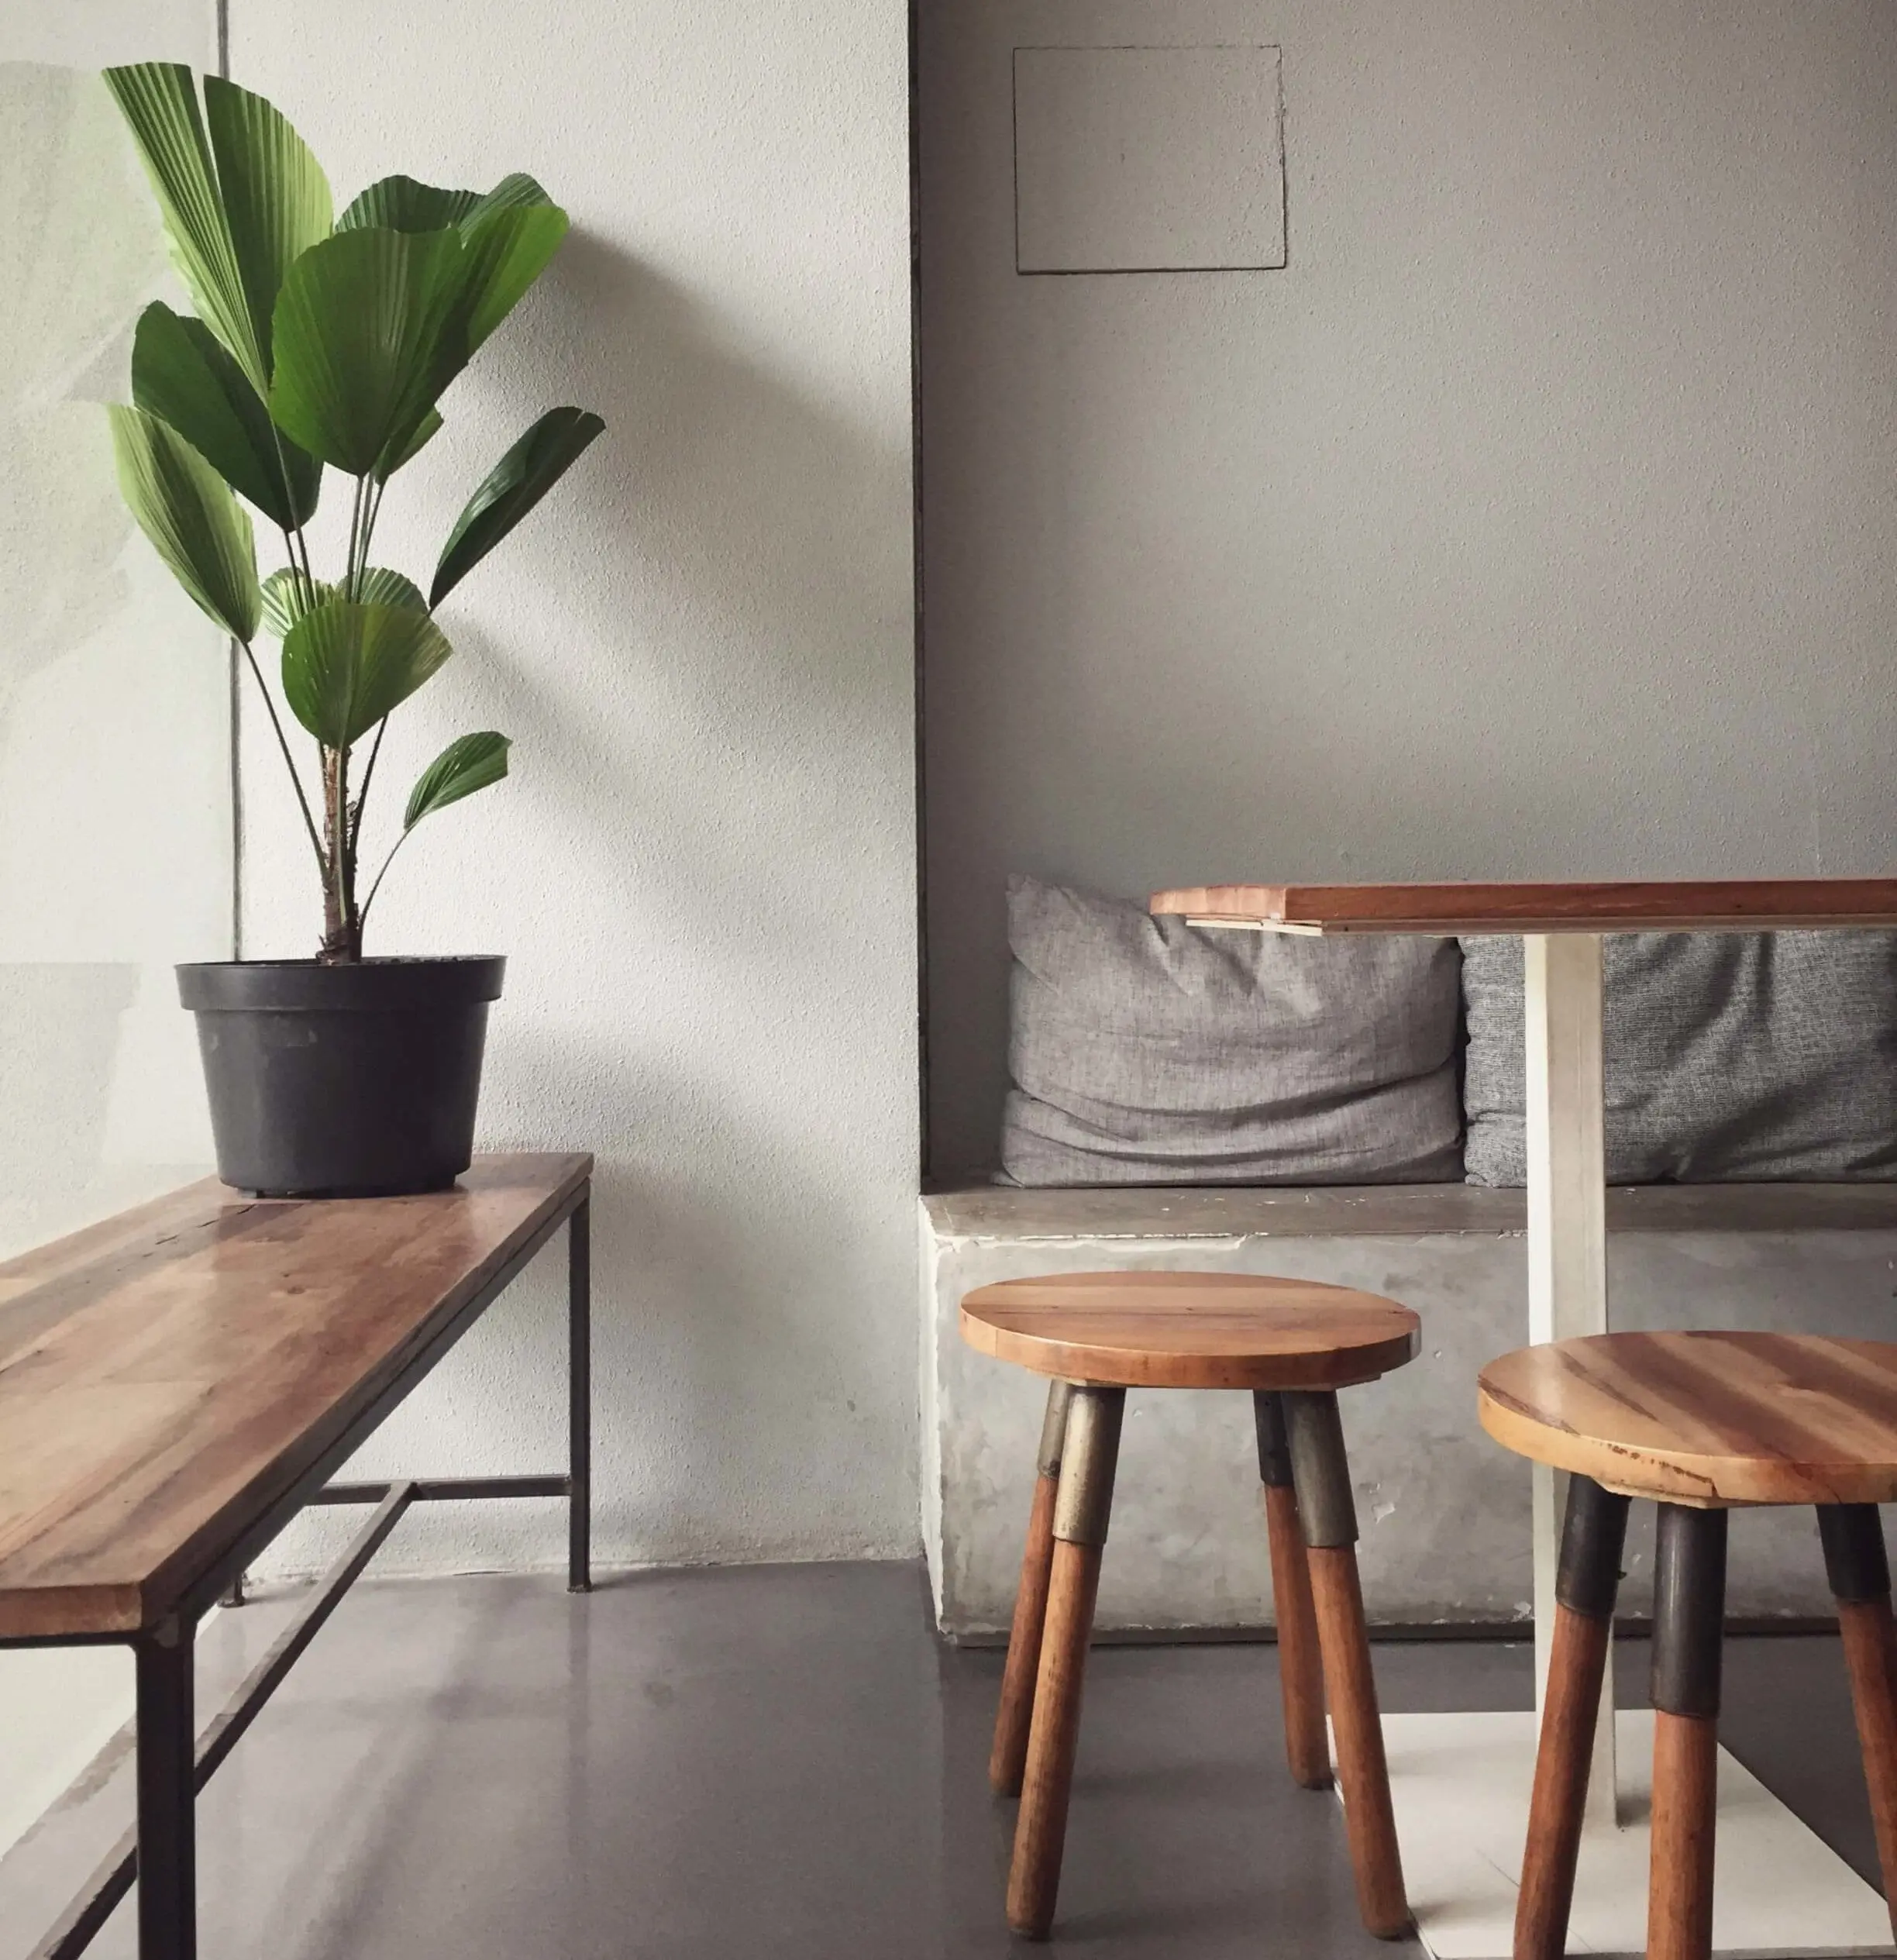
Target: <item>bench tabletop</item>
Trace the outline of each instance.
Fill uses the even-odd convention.
[[[1747,931],[1897,926],[1897,878],[1809,878],[1787,880],[1358,884],[1234,884],[1177,889],[1152,894],[1148,910],[1212,924],[1309,933],[1370,932],[1457,935],[1661,931]]]
[[[130,1632],[158,1621],[209,1562],[320,1462],[411,1362],[563,1210],[591,1173],[592,1158],[579,1153],[481,1156],[453,1191],[399,1199],[322,1200],[252,1200],[208,1179],[0,1265],[0,1638]]]

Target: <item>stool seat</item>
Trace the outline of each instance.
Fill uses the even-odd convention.
[[[1812,1505],[1838,1618],[1885,1886],[1897,1934],[1897,1624],[1878,1504],[1897,1499],[1897,1345],[1821,1336],[1705,1330],[1581,1337],[1513,1352],[1489,1364],[1479,1377],[1480,1420],[1491,1436],[1521,1456],[1569,1472],[1537,1752],[1512,1950],[1516,1960],[1563,1960],[1631,1500],[1656,1500],[1651,1693],[1654,1724],[1647,1960],[1711,1960],[1724,1600],[1730,1507]]]
[[[1897,1501],[1897,1344],[1776,1333],[1698,1331],[1592,1335],[1517,1350],[1491,1363],[1479,1376],[1479,1417],[1490,1435],[1518,1455],[1588,1477],[1612,1493],[1687,1506],[1881,1504]]]
[[[1412,1310],[1378,1296],[1322,1283],[1223,1273],[1121,1272],[1071,1274],[1004,1282],[972,1291],[961,1303],[962,1334],[973,1349],[1048,1376],[1101,1386],[1197,1389],[1328,1390],[1371,1381],[1413,1359],[1420,1344],[1420,1322]]]

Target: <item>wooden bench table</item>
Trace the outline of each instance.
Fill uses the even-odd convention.
[[[140,1960],[191,1960],[195,1951],[195,1796],[411,1504],[432,1500],[560,1496],[569,1499],[569,1585],[590,1588],[589,1155],[485,1156],[450,1192],[387,1200],[253,1200],[208,1179],[0,1266],[0,1648],[127,1642],[136,1657],[137,1823],[36,1951],[36,1960],[67,1960],[88,1944],[136,1876]],[[568,1225],[570,1372],[569,1466],[559,1474],[337,1484],[333,1474],[483,1314],[564,1222]],[[365,1526],[227,1706],[199,1735],[194,1714],[193,1644],[197,1623],[299,1511],[309,1504],[374,1505]]]

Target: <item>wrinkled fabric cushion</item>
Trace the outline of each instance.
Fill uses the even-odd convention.
[[[1897,1179],[1897,934],[1840,931],[1764,935],[1616,934],[1604,940],[1604,1018],[1606,1174],[1610,1183],[1883,1180]],[[1462,942],[1468,1039],[1465,1089],[1468,1180],[1493,1187],[1525,1183],[1523,956],[1520,939],[1482,937]]]
[[[1316,939],[1189,927],[1180,918],[1152,918],[1141,905],[1014,877],[1009,890],[1012,974],[1011,1080],[1001,1149],[1005,1175],[1022,1185],[1358,1183],[1456,1180],[1461,1173],[1456,1051],[1459,1021],[1458,955],[1455,942],[1405,938]]]

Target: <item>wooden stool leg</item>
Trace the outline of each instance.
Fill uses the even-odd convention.
[[[1287,1760],[1293,1779],[1308,1789],[1328,1789],[1332,1781],[1325,1716],[1324,1683],[1307,1551],[1298,1515],[1288,1436],[1279,1396],[1273,1391],[1253,1393],[1260,1476],[1266,1516],[1276,1624],[1278,1658]]]
[[[1707,1960],[1711,1952],[1716,1796],[1717,1735],[1727,1531],[1725,1510],[1659,1506],[1652,1686],[1655,1718],[1647,1954],[1650,1960]]]
[[[1336,1397],[1329,1392],[1287,1391],[1282,1396],[1303,1538],[1306,1542],[1323,1670],[1336,1738],[1338,1767],[1362,1917],[1367,1929],[1379,1938],[1400,1938],[1412,1928],[1389,1795],[1386,1762],[1355,1559],[1356,1521]]]
[[[1018,1796],[1024,1769],[1052,1563],[1054,1512],[1068,1409],[1072,1391],[1070,1383],[1055,1380],[1049,1386],[1034,1491],[1014,1613],[989,1771],[992,1788],[1003,1796]]]
[[[1557,1610],[1514,1930],[1514,1960],[1559,1960],[1565,1950],[1596,1724],[1599,1717],[1630,1504],[1627,1498],[1606,1492],[1589,1479],[1577,1475],[1570,1479],[1557,1579]]]
[[[1889,1572],[1878,1508],[1868,1504],[1820,1506],[1818,1516],[1829,1582],[1837,1605],[1885,1894],[1890,1906],[1894,1937],[1897,1935],[1897,1624],[1893,1621]]]
[[[1124,1400],[1123,1388],[1076,1387],[1068,1414],[1053,1524],[1053,1555],[1029,1741],[1007,1896],[1007,1914],[1011,1928],[1029,1938],[1045,1939],[1050,1931],[1055,1907],[1079,1722],[1085,1667],[1110,1504]]]

